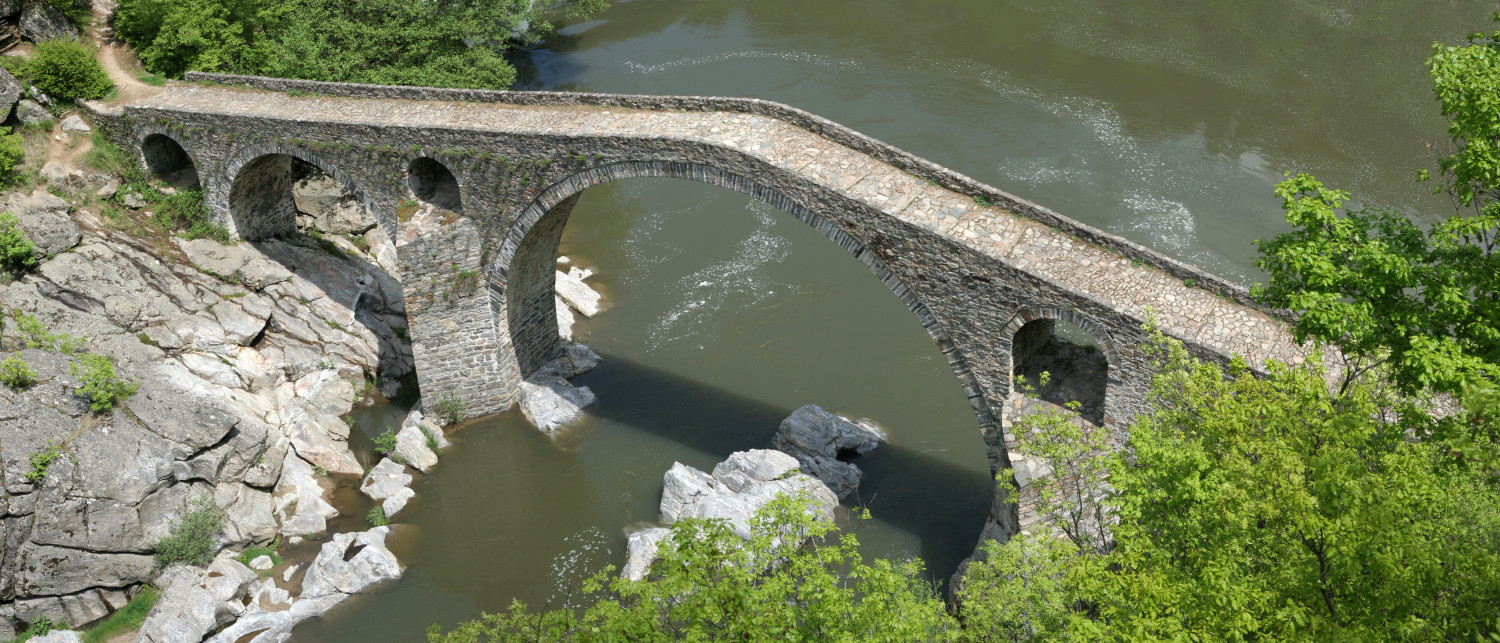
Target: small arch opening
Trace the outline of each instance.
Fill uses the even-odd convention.
[[[408,182],[411,190],[418,200],[456,213],[462,213],[460,189],[455,176],[444,164],[427,157],[420,157],[412,161],[408,168]]]
[[[1093,335],[1077,325],[1064,320],[1038,319],[1023,326],[1017,331],[1012,343],[1012,362],[1017,394],[1022,391],[1022,384],[1033,388],[1040,401],[1060,406],[1076,401],[1080,406],[1078,413],[1082,418],[1096,425],[1103,425],[1108,372],[1108,361]],[[1047,373],[1046,384],[1042,383],[1042,373]]]
[[[152,134],[143,141],[141,146],[142,156],[147,168],[154,177],[165,182],[170,186],[177,189],[199,189],[200,182],[195,163],[183,147],[170,137],[160,134]]]

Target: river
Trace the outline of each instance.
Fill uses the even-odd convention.
[[[1253,241],[1285,230],[1271,186],[1287,171],[1308,171],[1368,203],[1420,215],[1442,214],[1449,205],[1413,182],[1445,135],[1422,65],[1434,40],[1453,41],[1483,27],[1493,1],[1240,2],[928,0],[632,0],[617,3],[595,21],[564,25],[536,49],[516,55],[521,88],[759,97],[807,109],[1062,213],[1242,282],[1256,281]],[[876,422],[890,432],[890,444],[859,462],[868,475],[859,495],[876,518],[858,531],[868,555],[924,558],[935,581],[946,577],[971,549],[989,502],[990,484],[976,421],[950,371],[920,325],[866,269],[816,232],[777,210],[726,190],[683,181],[637,179],[585,191],[567,227],[561,252],[592,270],[609,307],[574,330],[606,360],[577,381],[600,396],[586,419],[555,441],[530,428],[514,411],[464,426],[433,476],[419,476],[393,548],[409,567],[403,580],[297,627],[295,641],[416,641],[430,623],[449,625],[521,600],[538,606],[568,603],[580,577],[622,560],[625,530],[656,519],[662,474],[675,460],[707,470],[734,450],[766,446],[780,419],[807,402]],[[364,411],[360,427],[376,434],[393,415],[390,407]]]

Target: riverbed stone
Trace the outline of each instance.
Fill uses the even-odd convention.
[[[424,432],[424,427],[417,425],[404,425],[396,435],[397,443],[395,453],[409,465],[424,473],[429,473],[438,464],[438,457],[428,445],[427,433]]]
[[[402,489],[407,488],[412,480],[412,476],[406,472],[405,467],[388,458],[383,458],[366,476],[359,489],[374,500],[381,501],[394,496]]]
[[[385,541],[391,527],[381,526],[364,532],[335,534],[331,541],[323,545],[304,577],[301,599],[313,599],[338,593],[347,594],[360,593],[375,584],[399,578],[402,574],[402,567],[394,555],[386,548]]]
[[[626,560],[621,571],[621,576],[627,579],[638,581],[646,576],[652,563],[658,558],[661,545],[670,542],[671,529],[658,527],[643,529],[630,533],[627,539]]]
[[[862,478],[862,471],[855,465],[846,461],[874,450],[885,440],[882,432],[870,421],[856,422],[829,412],[815,405],[805,405],[795,411],[781,423],[772,441],[773,448],[793,456],[799,461],[801,470],[820,479],[831,488],[840,499],[854,495]]]
[[[574,310],[586,317],[594,317],[600,310],[601,295],[583,282],[578,268],[572,267],[569,273],[556,271],[555,279],[556,294]]]
[[[521,383],[521,409],[524,417],[534,426],[545,433],[552,434],[581,415],[582,409],[595,401],[595,394],[587,387],[575,387],[565,379],[555,376],[543,375],[533,377]]]
[[[716,466],[712,475],[676,462],[664,477],[664,488],[660,508],[661,520],[668,526],[683,518],[706,518],[727,520],[733,532],[743,538],[750,538],[750,524],[754,514],[779,495],[806,495],[812,504],[810,508],[819,519],[832,520],[834,507],[838,505],[837,496],[820,480],[799,472],[799,462],[791,456],[774,450],[752,450],[731,454],[728,459]]]
[[[580,343],[565,341],[562,345],[562,356],[545,364],[537,371],[537,375],[546,376],[554,376],[570,379],[590,371],[603,359],[590,348]]]

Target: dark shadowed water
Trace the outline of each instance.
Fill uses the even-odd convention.
[[[566,25],[541,48],[518,56],[523,88],[760,97],[808,109],[1033,201],[1243,282],[1256,279],[1252,241],[1284,230],[1271,187],[1285,171],[1309,171],[1368,202],[1415,213],[1442,213],[1445,205],[1412,181],[1445,133],[1421,66],[1433,40],[1455,41],[1485,24],[1494,1],[1242,2],[926,0],[631,0],[588,23]],[[587,419],[556,442],[529,428],[514,411],[464,428],[434,475],[420,478],[394,549],[410,567],[402,581],[297,628],[297,641],[414,641],[430,622],[447,624],[502,609],[512,600],[560,604],[580,576],[622,560],[625,529],[655,519],[662,474],[676,460],[707,470],[733,450],[764,447],[780,419],[805,402],[878,421],[892,436],[891,444],[860,462],[868,474],[860,495],[878,520],[859,531],[871,555],[922,557],[941,579],[971,550],[989,500],[989,482],[976,423],[955,380],[920,325],[858,262],[791,217],[726,190],[672,180],[634,180],[588,190],[576,208],[561,251],[593,270],[610,308],[578,326],[579,338],[606,357],[599,369],[577,379],[600,396]]]

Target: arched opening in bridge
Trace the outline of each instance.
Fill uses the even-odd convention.
[[[296,274],[298,278],[287,283],[294,296],[322,320],[322,327],[310,328],[288,326],[289,330],[312,336],[363,373],[341,373],[346,378],[363,376],[370,382],[395,382],[413,372],[414,364],[407,332],[403,287],[394,275],[399,274],[394,245],[368,207],[361,191],[330,163],[311,153],[299,150],[297,154],[266,153],[249,159],[227,178],[232,180],[227,203],[236,231],[259,251]]]
[[[1039,318],[1025,324],[1016,332],[1012,341],[1013,397],[1023,396],[1028,389],[1043,402],[1062,407],[1074,401],[1079,403],[1078,415],[1098,426],[1104,421],[1109,364],[1097,337],[1078,324],[1065,319]]]
[[[408,167],[408,184],[413,194],[419,201],[457,213],[463,213],[460,188],[454,174],[442,163],[434,159],[426,157],[420,157],[413,160]]]
[[[142,158],[149,172],[156,178],[177,189],[197,189],[200,183],[197,168],[190,155],[174,139],[162,134],[153,134],[146,137],[141,145]]]
[[[558,355],[557,280],[574,267],[591,270],[606,300],[602,313],[577,322],[574,339],[597,349],[604,359],[595,370],[573,380],[600,398],[566,440],[610,441],[605,429],[646,434],[634,439],[654,446],[639,457],[653,464],[609,479],[641,480],[643,488],[631,490],[641,520],[656,520],[661,477],[674,459],[707,471],[734,451],[769,448],[780,423],[802,404],[816,404],[852,418],[870,417],[891,435],[890,442],[865,455],[839,454],[865,472],[858,491],[848,502],[868,506],[881,526],[860,536],[885,556],[921,555],[937,578],[945,579],[972,550],[993,502],[993,480],[974,412],[945,353],[912,311],[926,311],[922,302],[894,295],[883,264],[851,238],[793,202],[760,190],[755,200],[666,174],[666,178],[595,175],[591,183],[571,178],[579,192],[557,195],[523,218],[524,233],[501,249],[505,288],[490,291],[504,302],[506,326],[523,372],[530,372]],[[624,442],[611,448],[585,443],[581,451],[606,450],[620,458],[632,447]],[[712,171],[699,168],[676,176],[712,183]],[[726,178],[719,184],[746,191],[747,184]]]

